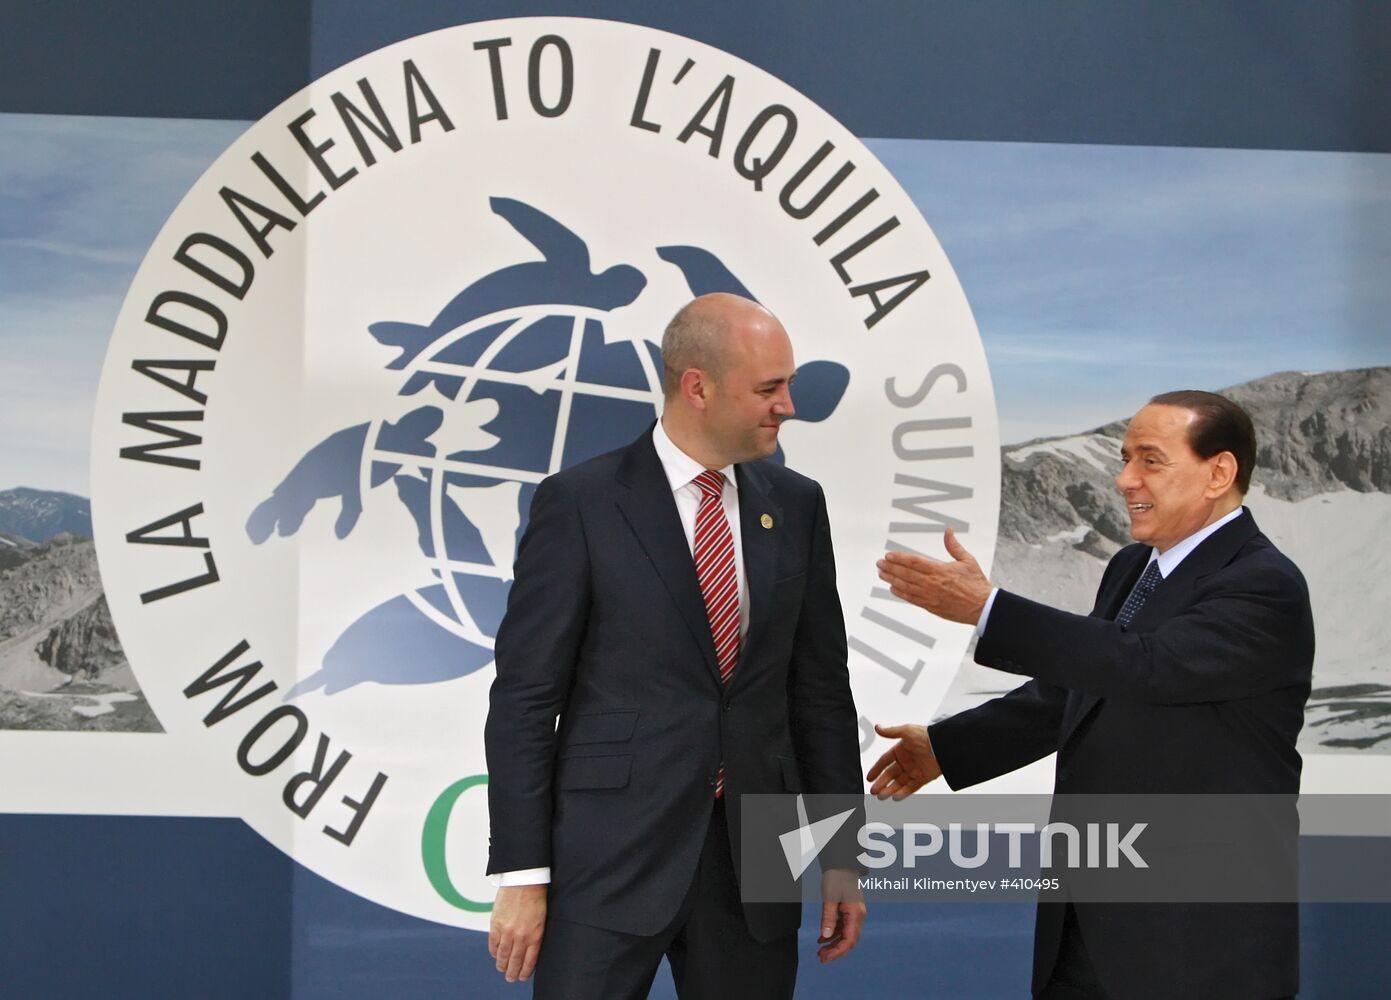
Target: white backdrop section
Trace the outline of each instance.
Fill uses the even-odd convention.
[[[941,554],[941,528],[953,522],[986,567],[993,556],[998,508],[999,443],[989,374],[968,304],[936,238],[896,181],[853,136],[808,100],[759,69],[697,42],[631,25],[584,20],[525,19],[463,26],[394,44],[331,73],[257,123],[208,170],[157,237],[119,317],[99,392],[93,446],[93,505],[99,557],[113,615],[141,685],[167,731],[163,753],[202,760],[208,793],[287,853],[341,886],[401,911],[466,927],[486,927],[485,802],[481,786],[450,790],[485,771],[481,734],[491,676],[488,588],[509,575],[514,526],[529,486],[562,463],[568,443],[604,429],[583,424],[581,399],[633,404],[645,427],[660,403],[650,352],[670,314],[714,275],[732,275],[784,320],[800,360],[843,366],[849,383],[822,420],[789,424],[782,435],[789,463],[827,488],[863,732],[876,720],[929,718],[948,686],[970,635],[882,596],[873,561],[890,544]],[[121,449],[161,439],[126,416],[196,410],[199,443],[152,454],[198,458],[197,469],[120,458]],[[226,315],[226,337],[203,345],[146,320],[169,290],[199,296]],[[555,416],[537,439],[543,460],[470,458],[498,436],[509,447],[507,405],[555,397]],[[590,326],[638,359],[647,384],[624,389],[581,382]],[[244,296],[174,260],[186,238],[201,231],[229,242],[236,252],[197,250],[236,289],[245,281],[239,253],[255,268]],[[216,362],[196,380],[205,404],[131,368],[144,359]],[[507,350],[553,322],[568,324],[560,358],[535,367],[503,365]],[[563,300],[489,300],[481,289],[523,273],[571,290]],[[372,119],[364,78],[400,141],[399,153],[337,107],[340,94]],[[779,203],[786,187],[800,207],[847,162],[855,166],[805,219]],[[447,524],[455,509],[477,529],[477,543],[464,558],[452,549]],[[209,310],[172,304],[161,312],[210,335]],[[130,543],[127,534],[181,512],[184,517],[148,534],[188,545]],[[181,812],[176,783],[148,786],[156,810]],[[408,638],[382,626],[381,611],[416,617]],[[266,246],[236,222],[227,200],[237,201]],[[252,514],[274,499],[274,534]],[[491,53],[506,90],[502,118]],[[491,345],[460,360],[473,337]],[[805,185],[788,184],[807,165]]]
[[[115,734],[87,734],[0,732],[0,757],[23,763],[12,769],[16,780],[7,781],[0,804],[5,812],[43,814],[181,816],[235,816],[223,787],[205,780],[213,760],[191,754],[170,755],[165,739]],[[1305,756],[1302,783],[1305,794],[1380,794],[1391,785],[1391,755],[1365,755],[1356,759],[1337,754],[1309,754]],[[933,783],[921,794],[1046,794],[1052,791],[1054,755],[962,792],[953,792],[940,782]]]

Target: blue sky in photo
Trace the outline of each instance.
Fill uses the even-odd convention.
[[[189,188],[248,124],[220,121],[0,114],[0,362],[0,490],[21,485],[88,495],[88,454],[94,403],[106,347],[126,291],[155,235]]]
[[[1216,149],[870,140],[866,142],[907,190],[945,248],[971,303],[990,365],[1005,443],[1081,431],[1130,414],[1155,393],[1178,388],[1218,389],[1280,370],[1317,371],[1391,364],[1391,155]]]
[[[1391,364],[1391,159],[1388,155],[869,139],[868,145],[906,188],[946,249],[975,313],[990,364],[1005,442],[1076,432],[1131,413],[1151,394],[1177,387],[1218,388],[1280,370],[1322,370]],[[157,230],[198,177],[248,125],[240,122],[0,114],[0,453],[0,489],[24,485],[88,495],[87,463],[92,409],[106,345],[126,289]]]

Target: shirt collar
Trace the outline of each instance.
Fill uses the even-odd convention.
[[[706,468],[683,451],[671,440],[664,428],[662,421],[658,419],[655,425],[652,436],[655,449],[673,493],[690,484]],[[734,465],[730,464],[719,470],[723,473],[728,484],[737,492],[737,481],[735,477]]]
[[[1223,526],[1242,514],[1244,507],[1239,507],[1211,524],[1207,525],[1179,542],[1163,553],[1152,550],[1150,562],[1158,562],[1161,575],[1167,578],[1191,552],[1195,550],[1199,544]]]

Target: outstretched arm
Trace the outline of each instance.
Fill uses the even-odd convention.
[[[881,736],[900,741],[882,754],[866,775],[871,782],[870,792],[881,799],[892,797],[897,802],[939,777],[942,772],[933,750],[927,727],[913,724],[890,726],[876,724],[875,731]]]
[[[974,558],[956,538],[952,528],[947,528],[944,538],[945,546],[951,558],[945,561],[903,552],[889,552],[877,563],[880,578],[889,584],[893,594],[947,620],[976,625],[991,593],[989,581]]]

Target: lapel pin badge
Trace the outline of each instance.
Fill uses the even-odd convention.
[[[760,516],[760,524],[765,529],[771,529],[774,525],[774,521],[771,515],[765,513]]]

